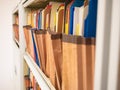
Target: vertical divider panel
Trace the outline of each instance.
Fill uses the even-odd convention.
[[[112,5],[112,1],[114,0],[98,0],[98,10],[97,15],[98,13],[97,18],[97,31],[96,46],[96,51],[95,70],[94,85],[94,90],[107,90],[108,77],[109,57],[110,40],[111,28],[111,21]]]
[[[25,9],[24,8],[21,2],[19,5],[19,34],[20,38],[19,36],[20,40],[20,43],[19,41],[20,47],[20,62],[19,60],[20,64],[20,68],[21,66],[20,71],[20,75],[21,73],[20,78],[20,85],[21,89],[19,90],[24,90],[25,89],[24,82],[24,56],[23,58],[25,51],[25,42],[23,29],[23,25],[25,25],[26,21],[25,15],[26,15]]]
[[[120,71],[119,73],[120,65],[119,67],[120,63],[120,0],[113,0],[112,7],[112,17],[111,32],[111,36],[110,41],[111,39],[110,46],[110,54],[109,59],[110,57],[109,62],[109,67],[108,82],[108,88],[105,90],[120,90],[120,89],[118,89],[119,84],[120,86],[118,79],[119,81],[120,74],[119,76]]]

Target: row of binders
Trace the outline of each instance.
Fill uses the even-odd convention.
[[[34,76],[30,70],[29,69],[29,74],[24,76],[25,86],[26,90],[41,90],[40,87],[37,82]]]
[[[24,82],[25,90],[41,90],[41,89],[33,74],[28,65],[24,60]]]
[[[37,10],[30,10],[27,16],[27,25],[22,28],[24,28],[24,32],[26,43],[26,52],[28,52],[33,59],[40,68],[44,73],[50,80],[53,85],[56,89],[57,90],[93,90],[94,82],[93,83],[94,73],[95,52],[95,42],[96,32],[97,4],[97,0],[65,0],[65,2],[64,3],[56,2],[51,2],[44,8]]]
[[[19,15],[18,14],[14,14],[14,18],[13,31],[14,38],[19,42]]]
[[[53,31],[61,33],[69,34],[73,35],[77,35],[87,37],[95,37],[96,35],[96,27],[97,9],[97,0],[65,0],[65,3],[55,2],[49,2],[49,4],[44,8],[37,10],[29,10],[28,14],[27,15],[27,25],[31,25],[33,28],[44,29],[51,29]]]

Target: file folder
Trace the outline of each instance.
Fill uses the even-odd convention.
[[[74,0],[73,4],[70,6],[70,20],[69,25],[70,23],[69,30],[70,28],[69,33],[69,34],[73,35],[73,27],[74,15],[74,8],[76,7],[80,7],[84,5],[84,0]]]
[[[46,46],[45,39],[46,31],[44,30],[36,30],[34,31],[34,35],[36,43],[36,44],[38,55],[40,61],[41,67],[40,67],[42,71],[46,74]]]
[[[33,44],[34,49],[35,59],[36,64],[40,67],[40,62],[39,61],[38,54],[36,46],[35,39],[33,33],[36,29],[37,30],[36,28],[32,28],[31,31]]]
[[[64,14],[65,10],[64,12],[65,6],[64,4],[61,4],[57,10],[56,17],[56,32],[61,33],[65,32],[64,31]]]
[[[95,64],[95,42],[96,42],[95,38],[86,38],[86,44],[85,42],[86,46],[86,55],[85,53],[86,57],[86,63],[87,69],[86,67],[87,77],[87,90],[94,90],[94,78]]]
[[[84,37],[96,37],[96,31],[97,17],[97,2],[99,1],[95,0],[90,0],[89,3],[88,15],[87,16],[85,20],[84,27]]]
[[[44,29],[46,29],[50,28],[50,21],[51,9],[52,5],[49,5],[45,8],[44,13]]]
[[[46,59],[47,57],[46,62],[46,69],[47,75],[50,79],[50,80],[57,90],[61,90],[61,86],[62,80],[61,82],[62,75],[61,77],[62,69],[62,52],[61,39],[61,35],[60,33],[56,33],[50,30],[48,32],[47,30],[46,39],[46,46],[47,44],[46,51]]]
[[[73,35],[76,35],[83,36],[82,31],[83,31],[84,21],[84,5],[80,7],[75,7],[74,10],[74,16],[73,20],[74,18],[73,23]]]
[[[45,41],[46,39],[46,42],[45,42],[47,46],[46,47],[46,74],[48,77],[49,79],[50,77],[50,80],[54,87],[55,85],[55,80],[56,74],[56,70],[54,58],[53,49],[52,45],[51,34],[48,32],[47,32]]]
[[[72,1],[67,5],[66,10],[65,23],[65,34],[69,34],[69,28],[70,16],[70,7],[73,3],[73,1]]]
[[[19,25],[17,24],[13,24],[13,31],[14,37],[19,43]]]
[[[56,2],[49,2],[49,5],[51,5],[51,9],[50,22],[50,29],[53,31],[55,31],[56,27],[55,29],[56,23],[56,14],[57,10],[61,4],[62,3]]]
[[[86,38],[79,36],[67,35],[63,34],[62,42],[63,48],[62,47],[63,53],[63,64],[62,71],[63,69],[62,74],[62,90],[93,90],[93,84],[94,70],[95,54],[95,38]],[[69,53],[70,52],[72,53]]]
[[[27,14],[27,25],[32,25],[32,11],[30,9]]]
[[[28,52],[35,62],[35,57],[34,48],[32,36],[31,29],[32,27],[28,25],[24,26],[23,25],[25,38],[26,44],[26,52]]]

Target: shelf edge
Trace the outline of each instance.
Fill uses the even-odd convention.
[[[42,71],[37,65],[29,54],[26,52],[25,56],[24,54],[24,59],[27,63],[32,72],[36,79],[42,90],[55,90],[54,86],[52,85],[50,81],[45,75]]]

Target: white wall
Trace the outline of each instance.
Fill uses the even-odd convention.
[[[14,45],[12,41],[13,40],[12,35],[12,11],[15,6],[19,0],[0,0],[0,90],[14,90],[14,71],[13,56],[14,56],[13,53],[13,47]]]

